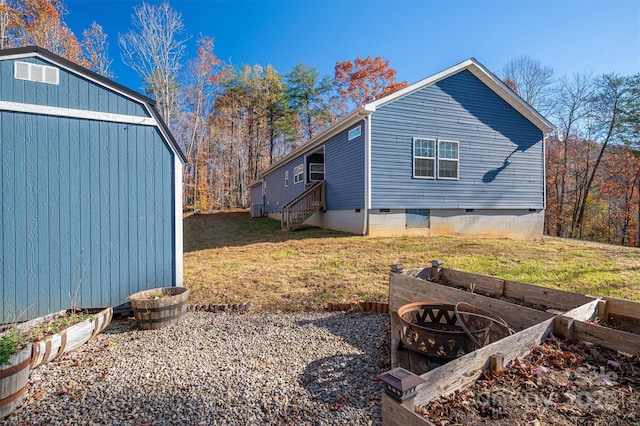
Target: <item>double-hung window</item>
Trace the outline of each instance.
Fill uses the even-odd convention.
[[[414,137],[413,140],[413,175],[415,178],[440,179],[459,179],[459,142]]]
[[[295,184],[303,182],[304,178],[304,166],[305,165],[301,164],[294,168],[294,184]]]
[[[459,168],[458,142],[454,141],[448,141],[440,140],[438,143],[438,179],[458,179],[459,173],[458,174]]]
[[[436,142],[434,139],[430,139],[414,138],[413,143],[413,151],[414,156],[413,173],[414,177],[419,178],[435,178]]]
[[[324,164],[317,164],[311,163],[309,166],[309,180],[312,181],[320,181],[324,180]]]
[[[289,183],[289,171],[285,171],[284,177],[285,183],[285,187],[288,187]]]

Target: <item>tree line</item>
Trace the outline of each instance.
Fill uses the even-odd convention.
[[[195,57],[186,58],[188,37],[180,14],[168,2],[152,5],[143,2],[133,8],[130,31],[118,35],[117,42],[122,60],[139,75],[145,93],[156,100],[158,108],[188,158],[183,175],[185,208],[197,212],[247,206],[250,186],[257,178],[259,171],[314,136],[355,107],[407,86],[408,82],[398,82],[388,60],[368,57],[336,62],[333,76],[321,75],[315,67],[301,62],[283,74],[270,65],[237,65],[224,63],[216,57],[213,37],[200,36]],[[526,55],[509,61],[497,75],[503,82],[557,126],[557,131],[546,138],[546,198],[545,233],[552,236],[582,238],[624,245],[640,245],[640,74],[624,76],[615,73],[597,76],[585,73],[556,77],[553,69]],[[77,38],[64,22],[65,9],[62,0],[0,0],[0,48],[38,45],[107,77],[112,77],[107,38],[101,26],[95,22]]]

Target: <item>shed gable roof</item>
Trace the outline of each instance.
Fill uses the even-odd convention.
[[[187,159],[165,123],[156,107],[156,101],[140,93],[88,69],[70,61],[43,48],[35,46],[24,47],[0,50],[0,60],[16,59],[32,57],[37,57],[47,61],[67,71],[85,78],[90,81],[98,85],[119,93],[133,100],[144,104],[152,118],[156,123],[162,135],[176,155],[180,158],[183,163],[186,163]]]

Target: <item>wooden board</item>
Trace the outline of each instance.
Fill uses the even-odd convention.
[[[416,413],[413,409],[401,404],[385,393],[382,394],[382,405],[381,409],[382,413],[382,425],[399,426],[426,426],[424,425],[434,426],[434,424]]]
[[[467,386],[476,381],[489,364],[489,360],[492,355],[501,354],[504,358],[505,364],[518,357],[524,356],[535,346],[540,344],[551,332],[553,317],[525,330],[477,350],[420,376],[427,381],[418,387],[418,392],[415,398],[415,405],[420,406],[428,403],[442,395],[450,394]]]
[[[494,313],[501,317],[516,331],[523,330],[533,325],[547,320],[553,317],[553,314],[528,308],[505,301],[484,296],[443,285],[415,278],[410,278],[404,274],[391,274],[390,281],[390,312],[396,313],[400,307],[406,304],[420,301],[429,302],[440,302],[454,304],[460,302],[466,302]]]
[[[593,343],[603,347],[637,356],[640,355],[640,335],[630,333],[605,327],[587,323],[580,321],[574,321],[572,330],[574,339]]]
[[[469,290],[473,287],[474,293],[486,294],[496,297],[505,297],[517,300],[521,300],[527,303],[543,305],[549,308],[564,310],[568,310],[589,302],[593,297],[583,295],[562,290],[554,289],[481,275],[446,269],[443,268],[441,272],[443,278],[452,284]]]

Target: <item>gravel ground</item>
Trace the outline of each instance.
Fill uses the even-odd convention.
[[[5,419],[4,425],[219,425],[381,425],[380,402],[382,389],[375,376],[388,369],[388,316],[380,314],[315,312],[274,314],[226,312],[222,313],[190,312],[180,324],[157,330],[138,330],[133,319],[122,319],[113,322],[105,332],[77,350],[32,371],[28,396],[24,406]]]

